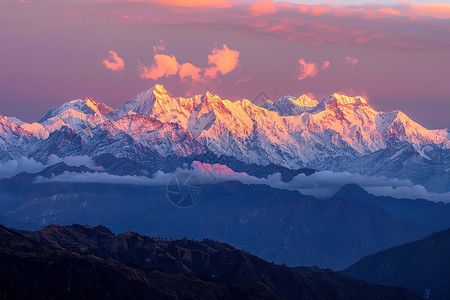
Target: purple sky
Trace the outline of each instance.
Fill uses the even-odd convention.
[[[318,100],[334,92],[365,96],[373,107],[382,111],[402,110],[416,121],[429,128],[450,128],[450,4],[407,3],[375,5],[333,4],[311,6],[295,1],[284,3],[268,1],[249,2],[222,0],[143,0],[139,1],[91,0],[81,1],[57,0],[2,0],[0,6],[0,114],[17,117],[27,121],[36,121],[50,108],[72,99],[90,97],[116,108],[121,107],[125,101],[160,82],[173,94],[183,96],[210,91],[232,100],[246,98],[251,100],[263,91],[274,100],[285,95],[313,94]],[[123,61],[123,65],[108,55],[111,49]],[[108,69],[104,63],[105,59],[109,61]]]

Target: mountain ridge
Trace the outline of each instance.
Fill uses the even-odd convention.
[[[188,98],[176,97],[158,84],[126,102],[122,109],[116,110],[90,99],[68,101],[58,108],[51,109],[39,122],[19,124],[5,117],[1,118],[0,136],[1,162],[23,156],[45,162],[49,154],[69,155],[60,149],[52,150],[50,137],[56,132],[69,130],[80,141],[70,149],[70,155],[84,155],[95,157],[105,154],[128,158],[145,163],[155,159],[155,154],[162,157],[188,157],[211,152],[218,156],[228,156],[249,164],[267,165],[274,164],[293,169],[306,168],[331,169],[334,160],[349,159],[358,160],[388,148],[390,144],[402,142],[409,143],[420,156],[445,167],[430,169],[429,177],[445,174],[450,166],[450,143],[447,130],[428,130],[399,111],[384,113],[372,109],[362,97],[351,97],[335,94],[318,102],[304,96],[298,98],[284,97],[274,102],[271,109],[266,104],[256,105],[245,99],[233,102],[221,98],[208,92]],[[450,190],[450,185],[447,181],[440,184],[440,188]],[[385,175],[386,171],[380,168],[376,175]]]
[[[430,235],[423,239],[415,241],[372,254],[363,258],[351,266],[342,271],[343,274],[371,282],[380,284],[388,281],[393,285],[406,287],[420,295],[424,295],[424,299],[450,299],[450,289],[448,283],[449,279],[448,270],[450,263],[448,253],[450,250],[450,228]]]
[[[363,256],[388,247],[426,236],[430,232],[410,221],[401,219],[379,207],[359,201],[346,200],[333,197],[328,200],[321,200],[293,191],[282,190],[263,185],[246,185],[237,181],[229,181],[203,185],[198,203],[190,209],[176,209],[169,200],[165,184],[153,186],[143,185],[93,182],[47,182],[38,179],[75,171],[82,177],[94,178],[103,174],[88,174],[84,167],[70,167],[60,164],[32,175],[22,173],[10,179],[0,179],[0,188],[3,200],[0,207],[0,217],[6,225],[26,229],[37,229],[52,223],[63,224],[72,223],[93,224],[103,224],[116,232],[134,231],[153,236],[163,236],[175,238],[186,236],[197,239],[212,238],[226,242],[271,261],[293,265],[315,265],[340,270]],[[133,165],[125,168],[136,169]]]
[[[364,282],[352,279],[331,271],[319,272],[327,274],[302,274],[288,267],[273,264],[223,243],[207,240],[196,242],[185,239],[176,241],[149,238],[136,233],[126,233],[115,235],[107,228],[103,226],[92,227],[80,225],[48,227],[38,232],[13,231],[0,225],[0,261],[3,266],[0,270],[0,291],[5,298],[22,299],[78,299],[82,298],[97,299],[272,299],[318,299],[357,300],[363,295],[368,299],[379,299],[388,300],[399,299],[406,300],[421,299],[416,295],[403,288],[368,284]]]

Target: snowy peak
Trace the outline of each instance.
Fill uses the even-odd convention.
[[[121,110],[117,112],[105,105],[90,99],[71,101],[49,111],[41,123],[21,124],[0,117],[0,128],[16,137],[11,127],[42,140],[48,139],[53,132],[57,133],[67,128],[76,133],[88,146],[89,155],[113,154],[118,157],[145,157],[144,152],[157,153],[165,157],[170,155],[187,156],[208,151],[218,156],[223,155],[235,158],[243,162],[266,165],[272,163],[293,168],[309,166],[327,161],[335,157],[360,157],[385,148],[392,141],[408,142],[423,156],[427,155],[426,147],[436,149],[450,149],[450,143],[445,130],[427,130],[400,112],[381,113],[372,109],[362,97],[351,97],[335,93],[319,102],[305,95],[298,97],[286,96],[274,102],[269,101],[259,106],[248,100],[233,101],[225,100],[208,92],[188,98],[174,96],[161,85],[156,85],[126,102]],[[22,156],[40,152],[24,143]]]
[[[63,114],[68,111],[74,111],[79,113],[88,115],[95,114],[106,116],[111,114],[115,111],[112,108],[102,103],[96,103],[93,99],[87,98],[83,100],[79,99],[73,100],[65,103],[58,108],[52,108],[38,123],[43,123],[48,120],[56,117]]]
[[[17,122],[11,121],[8,117],[1,115],[0,116],[0,137],[3,136],[9,136],[11,135],[28,137],[31,135],[25,131]]]
[[[367,108],[373,112],[375,112],[361,96],[350,97],[345,95],[337,94],[339,93],[335,93],[330,96],[322,100],[312,111],[313,114],[318,113],[325,110],[336,111],[340,111],[343,109],[350,109]]]
[[[76,131],[83,136],[90,136],[91,134],[90,130],[96,126],[110,119],[114,114],[114,110],[110,107],[102,103],[98,103],[92,99],[88,98],[83,100],[79,99],[73,100],[65,103],[61,106],[57,108],[53,108],[38,122],[30,124],[25,123],[21,124],[21,127],[30,134],[40,139],[47,139],[52,132],[60,130],[64,127],[68,127]]]
[[[296,99],[293,97],[289,97],[284,101],[289,101],[299,106],[304,107],[314,107],[318,105],[318,101],[312,99],[306,95],[302,95]],[[279,101],[286,98],[284,96],[283,98],[279,100]]]
[[[26,124],[25,123],[25,122],[15,117],[6,117],[10,122],[14,122],[20,125]]]
[[[450,148],[450,142],[447,137],[447,130],[429,130],[414,121],[401,111],[393,111],[395,112],[381,113],[376,117],[377,130],[385,137],[386,141],[407,141],[412,144],[417,151],[422,152],[423,145],[434,144],[441,145],[445,148]]]
[[[317,101],[312,99],[305,95],[296,98],[292,96],[285,96],[281,98],[274,102],[268,101],[261,105],[261,107],[265,108],[272,111],[278,112],[282,116],[292,116],[299,115],[305,112],[309,112],[318,105]]]
[[[138,114],[147,116],[151,114],[153,110],[156,100],[158,99],[171,97],[170,93],[160,84],[155,84],[152,88],[145,91],[139,94],[135,97],[125,103],[124,107],[118,112],[118,117],[121,117],[129,112],[133,112]]]
[[[155,92],[163,94],[167,94],[168,93],[166,89],[165,89],[163,85],[159,84],[155,84],[151,90],[153,90]]]
[[[170,93],[161,85],[155,85],[154,87],[138,95],[127,102],[117,115],[117,119],[129,113],[135,113],[140,115],[152,117],[164,123],[175,123],[185,128],[191,126],[191,121],[198,117],[198,118],[207,113],[217,111],[220,115],[224,110],[224,101],[218,96],[207,92],[202,95],[198,95],[188,98],[176,97]]]
[[[351,97],[345,95],[341,95],[337,93],[335,93],[329,97],[324,99],[323,102],[327,105],[348,106],[368,106],[368,103],[361,96]]]
[[[95,101],[92,99],[86,99],[86,105],[91,108],[95,112],[104,116],[109,116],[113,114],[114,114],[114,109],[110,107],[103,103],[99,103]]]

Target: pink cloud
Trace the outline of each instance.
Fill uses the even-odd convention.
[[[410,51],[430,49],[442,49],[442,45],[449,45],[447,37],[447,24],[439,23],[432,18],[422,17],[429,15],[442,18],[447,17],[450,6],[445,4],[435,5],[423,5],[415,3],[410,4],[406,2],[388,6],[379,4],[345,6],[334,1],[329,4],[312,5],[282,2],[270,0],[256,0],[240,1],[234,0],[220,1],[142,0],[108,0],[114,3],[125,2],[136,7],[146,15],[140,20],[131,17],[130,21],[155,24],[178,26],[184,30],[188,27],[197,29],[231,31],[240,34],[256,33],[293,42],[307,43],[311,45],[364,45],[372,47],[406,49]],[[106,0],[84,0],[92,2],[101,2]],[[220,10],[210,9],[221,6]],[[149,12],[153,10],[154,14]]]
[[[107,59],[104,60],[103,63],[107,69],[114,71],[120,71],[124,69],[124,63],[123,59],[119,57],[117,53],[111,50],[109,50],[109,55],[108,53],[109,60]]]
[[[434,3],[430,3],[428,4],[417,4],[411,5],[408,12],[410,14],[408,15],[426,16],[442,19],[450,18],[450,4]]]
[[[239,84],[245,83],[251,80],[251,79],[250,77],[246,77],[246,78],[239,79],[235,81],[236,86],[237,85],[241,85]]]
[[[160,40],[159,43],[159,45],[153,46],[154,52],[154,53],[158,53],[160,51],[164,51],[165,49],[165,44],[163,40]]]
[[[352,73],[354,70],[355,65],[359,62],[359,60],[353,57],[351,57],[347,56],[346,58],[346,62],[350,63],[352,66],[351,71],[352,69]]]
[[[203,7],[222,8],[231,7],[232,5],[231,1],[225,0],[153,0],[154,2],[159,3],[165,5],[175,6],[186,7]]]
[[[235,50],[230,50],[225,43],[222,49],[213,49],[212,54],[208,56],[208,61],[210,66],[205,71],[205,77],[217,78],[217,73],[224,75],[234,70],[237,66],[239,62],[239,58],[240,52]]]
[[[262,0],[254,3],[250,6],[250,10],[253,15],[259,15],[275,13],[277,9],[276,8],[274,4],[273,0]]]
[[[115,3],[152,3],[164,6],[183,7],[194,7],[217,8],[224,8],[231,7],[233,1],[225,0],[89,0],[86,2],[92,2]]]
[[[402,15],[399,11],[392,8],[381,8],[377,10],[380,14],[381,13],[393,15],[398,15],[398,16]]]
[[[330,62],[328,61],[324,61],[322,66],[321,69],[325,69],[329,67],[330,66]]]
[[[316,64],[314,63],[310,63],[306,62],[303,58],[301,59],[299,59],[300,69],[300,73],[297,79],[300,80],[302,80],[308,77],[312,77],[316,76],[318,72],[318,68]]]
[[[307,11],[306,12],[313,16],[318,16],[324,14],[330,13],[333,10],[329,7],[323,6],[309,6]]]
[[[218,73],[224,75],[234,70],[237,66],[239,62],[239,56],[240,52],[235,50],[230,49],[224,44],[222,49],[213,49],[212,54],[208,56],[209,67],[205,68],[200,68],[188,62],[181,64],[179,63],[174,55],[171,56],[163,54],[155,54],[154,59],[154,64],[151,66],[143,66],[140,61],[138,66],[139,76],[143,79],[152,79],[156,80],[162,77],[167,77],[179,74],[180,79],[185,80],[189,78],[193,81],[200,81],[209,78],[217,78]],[[154,46],[154,51],[161,51],[165,50],[164,42],[160,40],[160,46]]]
[[[172,75],[176,75],[179,69],[179,65],[174,55],[171,56],[162,54],[156,54],[154,58],[155,61],[153,65],[150,67],[143,66],[140,62],[138,67],[139,71],[139,76],[143,79],[152,79],[156,80],[162,77],[168,77]]]
[[[213,164],[203,163],[198,161],[194,161],[191,165],[195,170],[205,173],[213,175],[228,175],[243,176],[247,178],[248,174],[244,172],[239,173],[234,171],[227,166],[218,164]]]
[[[179,78],[183,80],[189,77],[194,81],[200,81],[201,79],[201,75],[202,69],[197,67],[190,63],[185,63],[181,65],[179,71]]]
[[[438,3],[432,3],[422,4],[414,2],[410,4],[405,1],[403,3],[395,5],[391,7],[381,7],[377,9],[370,5],[368,5],[357,7],[337,7],[328,5],[320,6],[301,4],[298,5],[298,11],[303,14],[307,14],[313,16],[317,16],[325,14],[328,14],[340,17],[346,17],[359,15],[374,16],[378,13],[379,14],[402,16],[417,16],[432,17],[442,19],[450,18],[450,4]]]
[[[298,11],[303,14],[305,14],[313,16],[318,16],[322,15],[327,14],[340,17],[344,17],[358,14],[362,12],[364,10],[361,8],[357,8],[349,7],[351,8],[343,7],[320,6],[300,4],[298,7]]]

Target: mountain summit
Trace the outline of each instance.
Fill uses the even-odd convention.
[[[208,93],[187,98],[173,96],[161,85],[157,84],[152,88],[141,93],[126,103],[122,109],[116,111],[104,104],[97,103],[91,99],[69,101],[58,108],[51,109],[39,122],[31,124],[20,124],[7,118],[2,119],[2,139],[0,146],[4,152],[0,159],[9,159],[24,156],[41,160],[46,158],[40,149],[52,147],[43,145],[49,142],[50,135],[66,127],[79,137],[79,146],[71,147],[71,155],[81,155],[98,156],[104,154],[130,158],[142,162],[153,161],[155,153],[163,157],[173,156],[182,157],[211,153],[217,156],[233,157],[242,162],[263,165],[274,164],[295,169],[305,167],[335,168],[342,158],[357,159],[385,149],[397,142],[408,142],[420,156],[444,165],[448,163],[440,160],[446,159],[450,146],[447,130],[428,130],[401,112],[380,112],[375,110],[361,97],[351,97],[335,93],[319,102],[304,95],[298,98],[287,96],[272,103],[267,102],[259,106],[245,99],[233,102]]]
[[[170,95],[161,84],[155,84],[152,88],[145,91],[139,94],[131,100],[127,101],[122,109],[118,113],[119,116],[122,116],[130,112],[136,113],[142,115],[148,115],[152,112],[154,104],[156,99]]]

